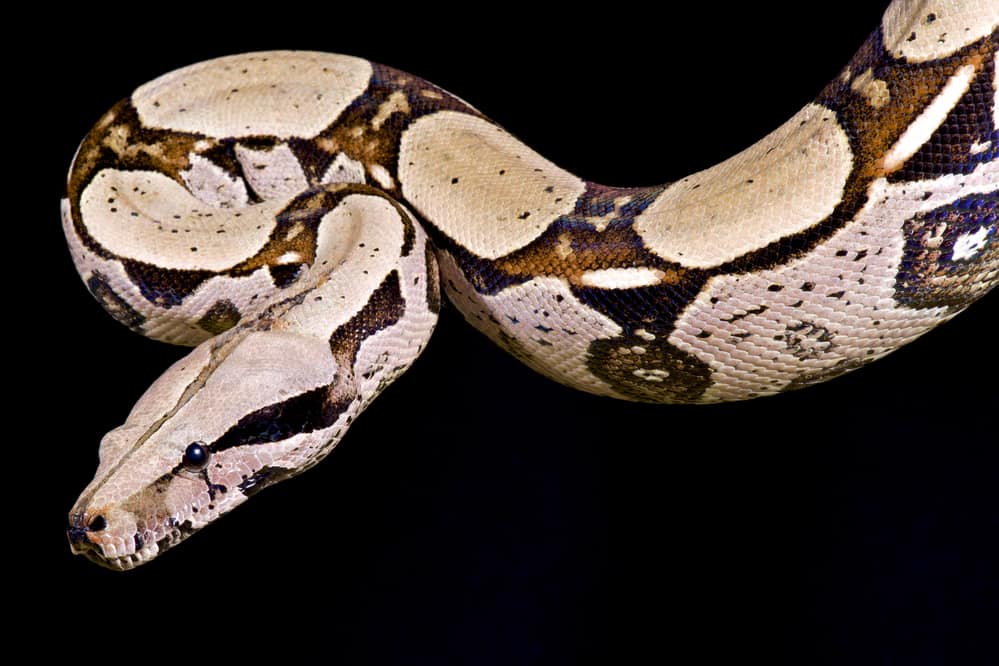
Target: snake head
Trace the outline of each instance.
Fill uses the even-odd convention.
[[[97,474],[70,512],[68,534],[72,550],[105,567],[123,571],[148,561],[245,501],[259,490],[308,468],[333,448],[362,403],[333,358],[327,341],[278,330],[256,331],[225,335],[222,340],[205,342],[166,371],[143,395],[123,425],[109,432],[102,440]]]

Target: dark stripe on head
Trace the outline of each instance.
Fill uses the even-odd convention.
[[[209,446],[215,452],[239,446],[262,444],[283,440],[296,435],[326,428],[333,424],[353,399],[352,395],[338,397],[334,395],[334,385],[329,385],[316,388],[278,403],[268,405],[241,418],[236,424]]]

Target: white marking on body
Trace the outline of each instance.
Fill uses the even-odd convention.
[[[973,155],[981,154],[989,149],[992,145],[992,141],[988,141],[981,142],[975,141],[971,146],[969,152]]]
[[[614,268],[602,269],[584,272],[580,277],[583,286],[607,289],[625,289],[658,285],[665,275],[663,271],[647,267],[631,267],[629,268]]]
[[[294,263],[298,263],[302,261],[302,257],[300,253],[296,252],[287,252],[278,257],[276,261],[277,264],[282,265],[290,264]]]
[[[635,335],[647,341],[653,341],[658,337],[644,329],[645,328],[635,329]]]
[[[868,68],[852,82],[851,89],[865,97],[870,105],[876,109],[881,108],[890,101],[890,92],[886,82],[874,77],[872,68]]]
[[[958,237],[954,244],[952,255],[952,260],[956,261],[970,259],[979,253],[986,245],[987,239],[991,232],[990,228],[982,227],[973,232],[969,232]]]
[[[390,95],[387,100],[380,105],[376,113],[372,118],[370,122],[372,129],[376,131],[380,130],[385,121],[395,113],[402,113],[407,114],[411,111],[405,92],[397,90]]]
[[[464,248],[481,257],[497,258],[521,248],[541,235],[553,220],[574,210],[576,200],[586,189],[583,181],[553,164],[496,126],[482,119],[454,111],[442,111],[416,119],[402,136],[398,173],[404,196],[420,214]]]
[[[217,208],[241,207],[246,205],[248,201],[248,195],[244,181],[240,178],[232,176],[216,164],[200,155],[192,154],[188,156],[190,167],[180,174],[191,193],[201,201],[210,206]]]
[[[320,180],[321,183],[328,184],[341,182],[365,184],[365,170],[364,166],[360,161],[352,159],[343,152],[339,152]]]
[[[609,214],[604,216],[597,216],[587,217],[586,220],[594,226],[595,230],[602,233],[606,230],[613,218]]]
[[[298,160],[287,144],[281,143],[268,150],[256,150],[239,144],[235,145],[235,154],[243,169],[244,176],[254,191],[263,199],[289,198],[309,188],[308,181]]]
[[[722,163],[672,184],[636,218],[635,227],[649,249],[665,259],[693,267],[706,268],[719,265],[814,225],[827,217],[840,201],[853,161],[848,138],[831,110],[811,103],[764,139]]]
[[[923,0],[919,3],[908,0],[895,0],[886,11],[882,20],[885,47],[894,55],[914,63],[944,58],[993,32],[999,24],[999,4],[991,0]]]
[[[182,186],[162,173],[147,171],[120,171],[105,168],[89,183],[80,198],[80,209],[85,226],[93,239],[115,255],[165,268],[222,271],[252,256],[264,246],[274,225],[274,219],[284,202],[265,202],[236,211],[210,208],[196,198]],[[223,226],[227,233],[216,233]]]
[[[133,93],[132,100],[142,122],[147,126],[204,134],[217,138],[264,135],[282,138],[314,136],[334,122],[344,109],[367,88],[372,72],[371,64],[362,59],[332,54],[301,51],[274,51],[223,57],[173,71],[140,87]]]
[[[660,383],[664,381],[669,375],[668,371],[660,369],[654,369],[640,368],[633,371],[633,375],[646,381]]]
[[[395,183],[389,171],[385,167],[380,164],[374,164],[369,166],[368,170],[374,180],[384,189],[391,189],[395,187]]]
[[[898,169],[928,141],[967,91],[975,75],[975,66],[966,65],[957,70],[937,96],[906,129],[898,140],[884,157],[884,169],[890,172]]]

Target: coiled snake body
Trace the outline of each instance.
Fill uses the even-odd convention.
[[[616,189],[580,180],[534,152],[461,100],[412,75],[359,59],[311,51],[241,54],[193,65],[151,81],[106,113],[82,143],[70,173],[62,220],[74,261],[91,292],[116,319],[146,336],[196,347],[150,387],[122,426],[104,436],[97,473],[69,514],[72,549],[111,569],[129,569],[156,556],[266,486],[299,473],[326,456],[369,402],[412,363],[429,339],[440,308],[440,286],[468,321],[532,368],[576,389],[617,398],[662,403],[708,403],[770,395],[824,381],[879,358],[961,311],[999,281],[999,127],[997,47],[998,4],[991,0],[896,0],[855,57],[815,100],[774,132],[729,160],[666,186]]]

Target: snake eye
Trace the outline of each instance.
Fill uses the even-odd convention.
[[[186,468],[193,471],[197,471],[203,468],[207,465],[209,457],[209,449],[201,442],[192,442],[186,449],[183,458],[183,463]]]

